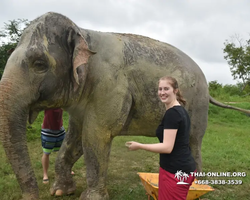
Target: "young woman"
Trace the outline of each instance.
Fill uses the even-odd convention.
[[[159,186],[158,196],[158,200],[186,200],[189,188],[194,180],[195,177],[191,176],[190,173],[196,171],[195,161],[191,154],[189,143],[190,119],[188,114],[184,107],[186,102],[182,96],[178,87],[178,84],[175,78],[171,77],[162,77],[159,81],[158,94],[159,98],[165,105],[166,111],[161,123],[156,130],[156,135],[161,143],[153,144],[143,144],[132,141],[126,143],[126,146],[128,146],[129,150],[136,150],[141,149],[161,154],[160,155]],[[184,173],[185,176],[180,180],[180,176],[177,176],[176,173]],[[176,184],[182,181],[183,184]]]

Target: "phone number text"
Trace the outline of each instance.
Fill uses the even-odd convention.
[[[208,184],[215,185],[239,185],[243,184],[243,181],[241,180],[195,180],[194,182],[195,184],[208,185]]]

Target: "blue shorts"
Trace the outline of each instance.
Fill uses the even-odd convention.
[[[58,132],[58,135],[53,135],[53,131],[51,131],[47,129],[42,129],[41,133],[41,137],[43,152],[46,154],[50,154],[51,152],[58,151],[60,148],[65,137],[65,132],[64,128],[59,131],[61,132]]]

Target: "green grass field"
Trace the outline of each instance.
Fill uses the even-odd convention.
[[[236,111],[224,109],[210,105],[209,112],[209,121],[207,130],[203,140],[202,148],[203,168],[203,172],[244,172],[248,175],[245,177],[238,177],[232,178],[244,181],[242,185],[210,185],[216,190],[202,196],[202,200],[245,200],[250,199],[250,180],[249,176],[250,172],[250,159],[249,155],[250,147],[250,117]],[[134,140],[146,143],[158,142],[157,138],[137,137],[116,137],[113,142],[109,166],[107,187],[111,200],[146,200],[147,196],[138,176],[136,172],[158,172],[159,164],[158,166],[159,158],[158,154],[142,151],[129,152],[124,145],[127,140]],[[50,185],[42,185],[42,169],[41,160],[42,152],[40,138],[40,131],[43,115],[41,112],[35,123],[27,127],[28,131],[27,135],[28,139],[28,145],[32,162],[39,186],[40,196],[42,200],[59,199],[72,200],[78,199],[82,191],[86,189],[85,170],[84,162],[82,158],[78,160],[73,169],[75,172],[74,178],[77,184],[77,189],[74,195],[59,198],[51,197],[49,193],[49,189]],[[2,145],[0,145],[0,200],[16,200],[21,198],[21,192],[19,186],[5,155]],[[50,184],[53,184],[54,170],[54,165],[56,153],[51,154],[49,174],[50,178]],[[234,105],[248,109],[250,109],[250,102],[241,102]],[[233,179],[224,177],[205,177],[204,179],[214,180],[217,179]],[[67,114],[64,112],[64,124],[67,129]]]

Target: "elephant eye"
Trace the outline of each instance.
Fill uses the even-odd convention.
[[[47,71],[48,70],[48,66],[44,61],[40,60],[36,60],[33,64],[33,65],[35,72],[39,73],[43,73]]]

